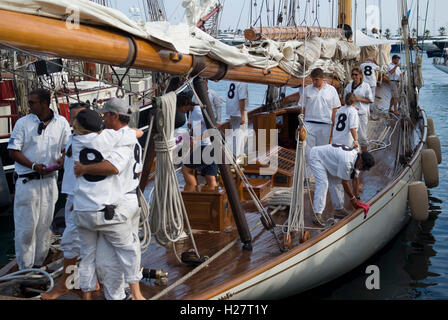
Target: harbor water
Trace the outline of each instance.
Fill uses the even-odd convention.
[[[412,299],[448,299],[448,200],[446,195],[448,190],[448,75],[438,70],[432,66],[432,59],[428,59],[425,54],[423,68],[424,86],[420,92],[420,104],[426,111],[428,116],[434,120],[436,133],[439,137],[442,145],[443,161],[439,166],[439,177],[440,183],[438,187],[430,190],[430,214],[427,221],[419,222],[412,221],[382,250],[363,264],[337,280],[315,289],[289,299],[385,299],[389,300]],[[11,214],[3,212],[0,216],[0,268],[14,258],[13,227],[13,219]],[[266,86],[253,84],[249,84],[250,110],[264,103]],[[367,272],[366,268],[372,265],[377,266],[379,271],[380,289],[366,289]],[[224,81],[217,83],[210,81],[209,86],[225,99],[228,88],[228,82]],[[288,89],[286,94],[294,93],[294,89]],[[223,119],[225,119],[225,107],[223,107]]]

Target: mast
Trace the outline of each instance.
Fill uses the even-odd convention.
[[[77,59],[111,65],[129,67],[176,74],[201,73],[201,77],[216,80],[230,80],[271,85],[296,87],[302,85],[302,79],[295,78],[277,66],[268,70],[247,66],[242,66],[230,68],[224,63],[211,59],[206,56],[183,55],[177,52],[158,45],[146,40],[127,35],[120,32],[94,26],[80,25],[79,28],[67,29],[65,21],[38,16],[2,10],[0,10],[0,42],[18,49],[71,59]],[[339,88],[341,83],[332,78],[328,78],[329,83]],[[307,77],[306,84],[310,84],[311,80]]]
[[[345,25],[352,26],[352,1],[350,0],[339,0],[338,3],[338,25]]]
[[[414,120],[417,119],[418,115],[416,101],[416,95],[413,72],[413,64],[411,60],[410,53],[410,39],[408,30],[409,24],[407,4],[406,0],[401,0],[401,18],[402,34],[404,42],[406,62],[407,72],[407,91],[408,103],[411,115]]]

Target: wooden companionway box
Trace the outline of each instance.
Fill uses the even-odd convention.
[[[224,229],[235,228],[235,225],[229,201],[228,200],[227,195],[221,187],[219,191],[197,192],[192,192],[182,191],[182,194],[190,224],[193,230],[194,229],[216,231],[223,231]]]

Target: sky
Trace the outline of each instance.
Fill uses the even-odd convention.
[[[438,29],[443,26],[448,30],[448,0],[407,0],[408,5],[408,9],[411,9],[410,20],[411,28],[416,28],[417,6],[418,2],[420,9],[419,18],[419,34],[423,33],[426,12],[428,18],[426,22],[426,29],[430,30],[432,35],[439,35]],[[382,26],[384,31],[388,27],[394,35],[399,27],[398,8],[398,2],[401,0],[352,0],[353,11],[355,11],[355,3],[357,8],[356,21],[357,29],[361,29],[367,26],[365,12],[371,6],[377,6],[382,16]],[[224,6],[221,23],[219,29],[223,30],[230,29],[244,29],[248,27],[249,23],[249,15],[250,0],[221,0]],[[305,7],[307,3],[317,9],[318,15],[317,23],[322,26],[331,26],[332,22],[332,4],[334,0],[296,0],[300,7],[299,12],[298,24],[306,19],[307,25],[312,25],[316,22],[315,15],[310,13],[305,17]],[[164,0],[168,18],[170,22],[174,24],[181,22],[184,12],[182,5],[182,0]],[[142,2],[146,0],[112,0],[111,2],[114,7],[129,15],[129,8],[133,6],[143,8]],[[274,0],[255,0],[260,8],[262,3],[267,1],[271,7]],[[263,24],[266,24],[266,12],[264,11],[262,18]],[[355,14],[353,13],[353,23],[355,23]],[[381,24],[378,18],[375,24]],[[428,3],[428,12],[425,11]],[[254,12],[253,16],[258,16]]]

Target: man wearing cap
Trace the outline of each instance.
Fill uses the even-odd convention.
[[[65,208],[65,228],[62,236],[60,249],[64,254],[64,268],[62,274],[51,291],[42,293],[40,298],[43,300],[53,300],[66,293],[70,290],[66,287],[66,281],[71,273],[69,267],[77,264],[77,260],[80,254],[80,240],[73,213],[73,194],[76,178],[74,174],[74,160],[72,154],[72,141],[73,135],[70,135],[65,149],[64,158],[64,173],[62,182],[61,193],[66,194],[67,195]],[[78,113],[82,110],[86,109],[88,105],[84,103],[75,103],[70,106],[70,125],[72,125]]]
[[[315,177],[314,210],[314,222],[319,225],[325,226],[322,214],[326,205],[327,191],[329,190],[332,203],[336,215],[344,212],[344,191],[349,197],[352,205],[356,208],[358,203],[359,191],[359,187],[357,177],[361,171],[369,170],[375,165],[375,161],[372,155],[367,152],[360,153],[356,150],[343,145],[333,144],[332,145],[318,146],[313,148],[310,153],[310,168]],[[350,180],[352,180],[353,190],[350,186]]]
[[[127,162],[120,157],[112,154],[113,150],[126,146],[130,149],[135,146],[136,134],[133,130],[125,131],[105,130],[100,133],[102,126],[102,120],[96,111],[84,110],[78,114],[74,126],[76,135],[73,139],[73,155],[75,159],[75,174],[78,178],[74,192],[74,199],[73,204],[81,240],[81,261],[79,265],[79,282],[84,295],[84,299],[90,299],[97,286],[96,257],[99,236],[103,236],[113,249],[126,282],[130,284],[132,299],[144,299],[140,291],[139,282],[141,278],[140,267],[140,250],[137,250],[137,241],[133,229],[131,218],[124,205],[119,205],[122,201],[125,192],[120,180],[118,174],[126,169]],[[89,174],[84,171],[85,165],[103,163],[104,167],[97,169],[93,174]],[[109,283],[104,282],[105,291],[110,289]],[[112,108],[118,108],[114,104]]]
[[[122,163],[122,169],[118,174],[118,178],[124,194],[119,203],[120,208],[132,222],[132,228],[135,239],[139,240],[138,236],[140,217],[140,210],[137,195],[137,189],[139,182],[139,176],[142,170],[141,147],[136,138],[133,144],[115,145],[109,156],[99,163],[87,165],[78,164],[77,169],[78,173],[87,174],[93,174],[107,170],[107,162],[114,163]],[[125,285],[124,280],[124,274],[119,265],[118,259],[111,244],[107,242],[103,235],[98,238],[98,249],[96,255],[96,260],[97,274],[104,285],[104,292],[107,300],[121,300],[126,297],[124,289]],[[118,133],[126,134],[130,133],[135,135],[135,129],[129,128],[128,124],[132,113],[129,106],[121,99],[113,98],[105,103],[102,109],[98,109],[97,111],[104,114],[104,122],[106,129],[110,129],[114,130]],[[140,242],[136,240],[136,249],[140,254]],[[136,136],[141,136],[143,132],[138,132]],[[140,271],[137,277],[141,276]],[[136,263],[140,264],[140,259]],[[109,175],[114,174],[111,171]]]
[[[8,144],[9,155],[15,162],[15,174],[16,178],[15,187],[14,212],[15,234],[15,252],[19,270],[42,266],[49,250],[51,233],[50,228],[53,218],[55,205],[58,197],[57,176],[57,171],[63,164],[62,152],[66,145],[71,132],[69,124],[64,117],[54,114],[50,107],[51,96],[49,91],[42,89],[36,89],[29,94],[28,101],[30,109],[30,114],[19,119],[16,123]]]

